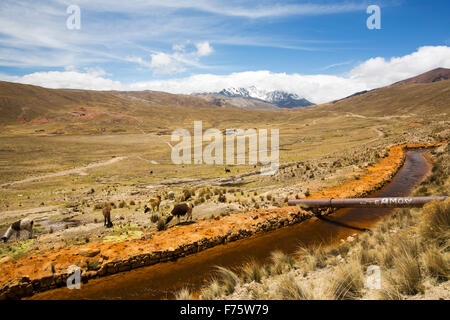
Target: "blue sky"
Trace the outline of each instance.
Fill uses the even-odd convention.
[[[136,0],[123,1],[109,0],[86,1],[64,0],[32,1],[2,0],[0,4],[0,79],[58,88],[65,87],[106,90],[110,89],[127,90],[150,89],[181,93],[217,90],[221,87],[255,85],[264,89],[285,89],[302,95],[316,102],[323,102],[359,90],[385,85],[439,66],[450,67],[450,23],[448,17],[450,2],[446,0],[424,1],[420,0],[270,1],[252,1]],[[381,30],[369,30],[365,24],[369,15],[365,12],[369,5],[378,5],[381,9]],[[69,5],[78,5],[81,11],[81,29],[69,30],[65,24],[69,14],[65,11]]]

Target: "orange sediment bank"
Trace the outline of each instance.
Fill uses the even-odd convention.
[[[373,166],[367,168],[367,173],[356,180],[351,181],[335,188],[326,188],[311,195],[306,198],[314,198],[316,199],[362,197],[366,196],[371,193],[382,188],[387,183],[392,180],[392,178],[402,166],[404,162],[406,153],[404,151],[430,148],[442,145],[444,143],[435,143],[433,144],[405,144],[394,146],[389,148],[389,155],[381,160]]]
[[[179,226],[167,230],[146,235],[145,239],[114,243],[92,242],[86,245],[52,250],[40,253],[33,253],[16,261],[12,260],[5,261],[1,264],[0,285],[0,298],[18,298],[30,296],[36,293],[64,286],[68,277],[67,268],[72,265],[76,265],[82,268],[82,276],[84,280],[130,270],[136,268],[176,259],[214,246],[303,221],[313,216],[313,214],[298,207],[285,207],[271,210],[261,209],[240,214],[236,214],[209,221],[203,220],[191,225]],[[381,188],[390,181],[403,164],[407,150],[435,147],[441,144],[406,144],[390,147],[388,155],[373,166],[368,168],[366,174],[355,180],[334,188],[327,188],[313,194],[309,198],[329,198],[360,197],[365,196]]]

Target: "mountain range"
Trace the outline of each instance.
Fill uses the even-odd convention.
[[[207,93],[201,93],[197,95],[206,99],[213,103],[220,105],[227,103],[239,107],[247,109],[258,109],[262,110],[267,109],[292,108],[303,107],[314,105],[315,104],[296,94],[280,90],[270,91],[260,89],[254,86],[252,86],[245,88],[244,87],[238,88],[232,87],[224,89],[219,92]]]

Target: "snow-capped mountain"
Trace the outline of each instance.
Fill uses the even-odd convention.
[[[225,89],[215,94],[223,96],[237,98],[245,98],[256,99],[273,104],[281,108],[291,108],[309,106],[314,104],[306,99],[301,97],[296,94],[278,90],[274,91],[267,91],[259,89],[253,86],[246,88],[229,88]]]
[[[265,100],[267,93],[266,91],[257,89],[254,85],[250,87],[246,88],[239,88],[229,87],[231,88],[224,89],[217,94],[219,94],[224,95],[230,97],[234,97],[253,98],[262,100],[266,101]]]

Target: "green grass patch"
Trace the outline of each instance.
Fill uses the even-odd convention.
[[[4,257],[9,256],[13,257],[14,259],[18,259],[26,255],[30,250],[34,242],[34,239],[31,239],[27,240],[22,240],[16,241],[8,244],[2,244],[0,247],[0,259]]]

